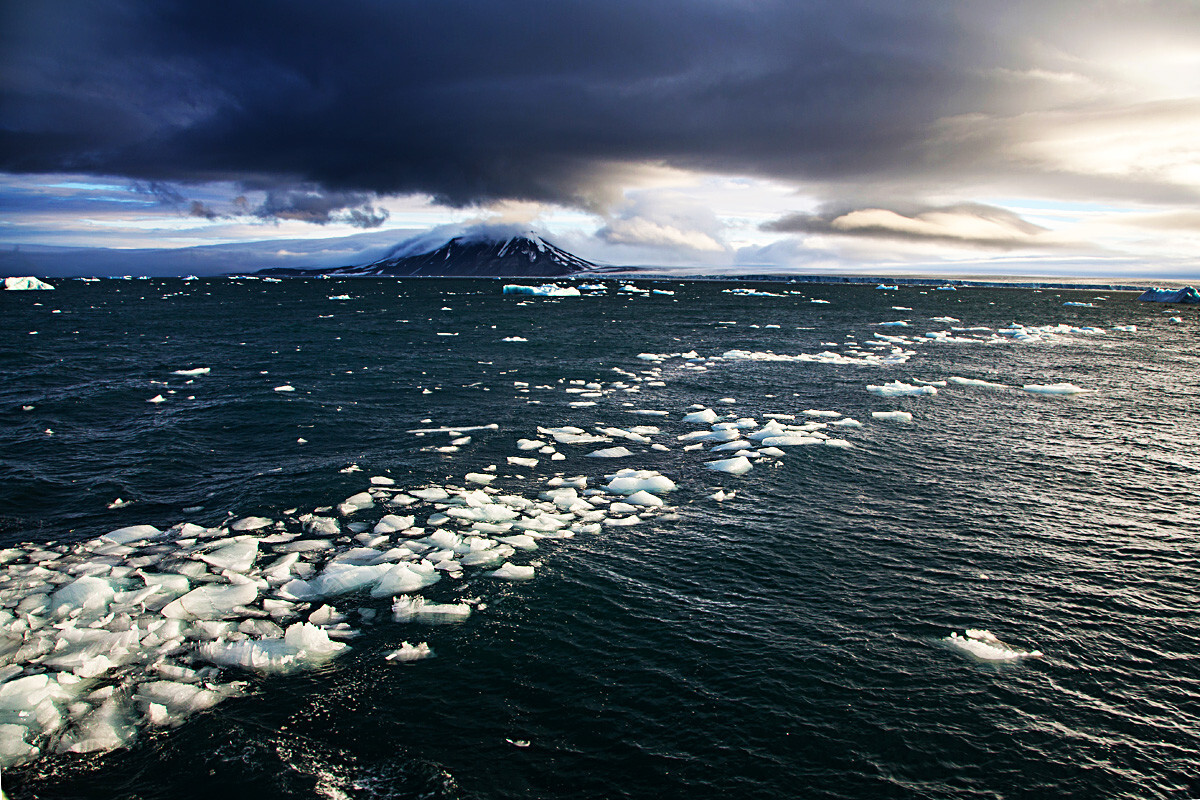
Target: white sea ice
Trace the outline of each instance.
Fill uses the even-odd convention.
[[[349,516],[357,512],[374,506],[374,498],[367,492],[360,492],[348,498],[337,506],[338,513],[344,516]]]
[[[989,631],[976,629],[967,629],[962,636],[954,631],[943,641],[981,660],[989,661],[1010,662],[1025,658],[1040,658],[1043,654],[1037,650],[1025,651],[1002,642]]]
[[[388,514],[381,518],[379,522],[372,529],[375,534],[389,534],[405,530],[414,526],[416,517],[410,516],[401,517],[393,514]]]
[[[529,468],[535,468],[539,462],[539,459],[514,456],[507,456],[507,463],[518,466],[523,466]]]
[[[235,641],[213,641],[200,646],[198,653],[200,657],[213,663],[269,673],[286,672],[326,662],[349,647],[345,644],[331,640],[326,631],[306,622],[297,622],[288,627],[282,639],[275,638]]]
[[[773,436],[767,437],[761,440],[760,444],[764,447],[780,447],[813,445],[822,443],[823,439],[813,436],[798,434],[786,434],[788,435]]]
[[[733,458],[709,462],[705,462],[705,466],[709,469],[736,475],[744,474],[752,469],[752,464],[745,456],[738,456]]]
[[[880,420],[902,422],[912,422],[912,413],[901,411],[876,411],[872,413],[872,418]]]
[[[936,395],[938,390],[933,386],[927,385],[910,385],[896,380],[882,385],[868,385],[867,390],[871,393],[886,397]]]
[[[271,526],[274,522],[272,519],[252,516],[239,519],[229,525],[230,529],[239,532],[259,530]]]
[[[714,423],[718,420],[718,415],[712,409],[706,408],[702,410],[690,413],[684,416],[683,422],[687,423],[706,424],[710,425]]]
[[[498,579],[514,581],[523,581],[532,579],[535,574],[535,568],[532,566],[521,566],[515,565],[510,562],[505,562],[499,569],[484,573],[486,576]]]
[[[107,542],[120,545],[128,545],[148,539],[160,538],[165,533],[152,525],[135,525],[116,530],[102,536],[101,539]]]
[[[588,454],[589,457],[598,458],[616,458],[632,456],[633,454],[629,449],[623,446],[616,446],[618,447],[607,448],[594,451]]]
[[[200,554],[196,557],[218,570],[227,570],[238,573],[246,573],[254,563],[258,555],[259,549],[259,539],[247,537],[237,541],[233,542],[210,552]]]
[[[996,383],[978,379],[974,379],[957,376],[950,376],[947,381],[960,385],[986,388],[997,389],[1004,389],[1009,388],[1006,384]]]
[[[399,649],[393,651],[385,656],[385,660],[406,663],[424,659],[434,656],[434,652],[426,642],[421,642],[415,645],[406,641],[401,644]]]
[[[32,276],[13,276],[5,278],[5,290],[14,291],[41,290],[53,290],[55,287]]]
[[[536,286],[514,285],[504,285],[502,294],[527,295],[550,297],[578,297],[582,295],[576,287],[563,287],[551,284]]]
[[[293,392],[296,390],[293,386],[285,384],[277,387],[275,387],[274,391],[279,392]]]
[[[1038,394],[1063,395],[1072,395],[1084,393],[1091,391],[1077,386],[1071,383],[1057,383],[1053,384],[1031,384],[1023,385],[1022,388],[1026,392]]]
[[[57,617],[66,616],[74,610],[89,612],[105,608],[115,595],[114,587],[109,581],[102,578],[90,576],[82,576],[56,590],[50,597],[50,613]]]
[[[207,367],[200,367],[202,368],[186,369],[174,370],[172,374],[183,376],[196,376],[208,374],[211,372],[211,368]]]
[[[626,499],[627,503],[634,506],[655,507],[660,507],[664,505],[663,500],[656,496],[644,490],[642,490],[629,495]]]
[[[207,585],[196,588],[166,605],[162,610],[163,616],[174,619],[224,619],[239,616],[239,609],[255,601],[259,592],[258,586],[252,583],[224,585]]]
[[[649,470],[621,470],[610,477],[609,482],[605,488],[610,493],[622,495],[632,495],[642,491],[659,494],[666,492],[674,491],[677,487],[671,479],[655,471]]]
[[[412,621],[433,624],[460,622],[466,620],[472,613],[472,607],[466,603],[438,604],[428,602],[425,598],[417,596],[402,595],[394,599],[393,606],[393,619],[398,622]]]

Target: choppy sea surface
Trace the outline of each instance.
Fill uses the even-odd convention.
[[[1121,293],[689,282],[605,282],[577,297],[512,296],[488,280],[60,280],[54,292],[0,292],[0,743],[8,798],[1099,798],[1200,797],[1200,455],[1200,364],[1196,308],[1161,307]],[[608,488],[618,469],[655,471],[676,486],[627,498]],[[177,603],[203,588],[237,593],[237,602]],[[446,617],[402,613],[420,599],[461,609]],[[406,527],[374,529],[389,513]]]

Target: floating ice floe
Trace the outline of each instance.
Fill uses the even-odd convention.
[[[504,285],[502,294],[525,295],[553,297],[577,297],[582,295],[576,287],[563,287],[551,284],[537,286],[515,285]]]
[[[588,454],[589,457],[596,458],[618,458],[631,456],[634,454],[624,446],[616,446],[618,447],[607,448],[594,451]]]
[[[872,412],[872,418],[880,420],[902,422],[911,422],[913,418],[910,412],[898,411],[878,411]]]
[[[934,386],[926,385],[910,385],[896,380],[883,385],[867,385],[867,391],[884,397],[937,395],[937,390]]]
[[[202,368],[186,369],[174,370],[172,374],[183,376],[196,376],[209,374],[211,372],[211,368],[207,367],[200,367]]]
[[[518,336],[509,336],[511,337],[506,337],[501,340],[503,342],[527,342],[528,339]]]
[[[1038,394],[1063,395],[1072,395],[1091,392],[1091,390],[1081,388],[1071,383],[1058,383],[1054,384],[1031,384],[1023,385],[1022,388],[1026,392]]]
[[[963,635],[953,632],[943,641],[978,659],[995,662],[1010,662],[1025,658],[1040,658],[1044,655],[1038,650],[1025,651],[1002,642],[988,630],[966,629]]]
[[[1009,388],[1006,384],[996,383],[978,379],[967,378],[958,376],[949,376],[948,381],[959,385],[997,389],[1004,389]]]
[[[399,649],[393,651],[385,656],[385,660],[406,663],[433,657],[434,653],[430,647],[425,641],[414,645],[406,641],[401,644]]]
[[[752,463],[744,456],[737,456],[733,458],[709,462],[705,462],[705,467],[712,470],[736,475],[740,475],[744,474],[752,469]]]

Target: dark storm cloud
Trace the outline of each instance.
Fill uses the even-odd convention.
[[[389,216],[387,211],[371,205],[371,195],[361,192],[351,192],[323,191],[311,188],[303,190],[269,190],[263,203],[252,211],[254,215],[267,220],[293,220],[317,224],[325,224],[335,221],[344,222],[360,228],[379,227]]]
[[[495,3],[482,0],[209,3],[203,2],[4,2],[0,25],[0,171],[72,172],[181,183],[221,180],[266,187],[317,187],[329,193],[425,193],[458,205],[503,198],[550,200],[594,209],[607,203],[624,163],[647,163],[790,178],[823,184],[911,194],[912,186],[994,170],[1004,143],[991,135],[958,136],[941,121],[1012,113],[1030,88],[1021,84],[1039,62],[1015,44],[1104,16],[1133,15],[1129,3],[1010,3],[867,0],[827,3],[792,0],[666,0],[650,3],[555,0]],[[288,195],[267,212],[330,219]],[[371,224],[379,214],[365,203],[341,205],[347,218]]]

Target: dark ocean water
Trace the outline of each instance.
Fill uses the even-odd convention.
[[[550,298],[501,295],[501,283],[471,280],[61,281],[54,292],[6,292],[0,297],[0,547],[14,548],[5,569],[30,562],[31,544],[67,549],[129,524],[220,526],[232,517],[261,515],[299,532],[296,516],[368,489],[368,476],[390,476],[398,487],[462,486],[465,475],[497,465],[494,487],[535,500],[553,475],[586,476],[601,488],[606,474],[626,467],[661,471],[677,483],[665,508],[635,524],[541,542],[514,561],[537,569],[528,583],[485,578],[477,569],[437,582],[422,593],[433,601],[479,598],[481,604],[464,623],[434,626],[392,621],[389,600],[346,594],[329,600],[360,633],[336,659],[292,674],[264,675],[227,667],[215,681],[246,681],[243,693],[168,728],[142,724],[127,746],[110,752],[54,753],[63,731],[30,742],[45,753],[3,773],[3,788],[13,798],[1200,798],[1200,353],[1196,309],[1134,302],[1132,294],[757,284],[775,297],[730,294],[731,283],[642,283],[674,295],[619,293]],[[861,421],[862,427],[828,427],[852,447],[791,446],[740,477],[703,468],[729,454],[685,449],[678,436],[708,427],[682,421],[694,403],[731,419],[829,409]],[[612,444],[556,445],[565,458],[531,468],[506,463],[539,428],[655,425],[667,450],[616,440]],[[950,633],[983,628],[1021,651],[1044,654],[995,662],[972,657],[946,640]],[[880,397],[866,387],[894,382],[945,381],[952,375],[1006,385],[997,389],[949,382],[935,396]],[[448,436],[410,430],[496,424],[447,454]],[[436,655],[398,664],[384,658],[404,641],[427,642]],[[103,674],[89,688],[113,685],[118,698],[145,677],[136,671]],[[830,362],[720,356],[728,352],[844,355]],[[1070,383],[1088,391],[1076,395],[1032,394],[1022,385]],[[593,449],[625,444],[634,455],[613,459],[587,458]],[[911,423],[872,418],[872,411],[907,410]],[[994,331],[1062,325],[1021,339]],[[348,519],[374,523],[385,511],[371,508]],[[974,341],[933,342],[937,330]],[[12,612],[22,595],[0,592]]]

